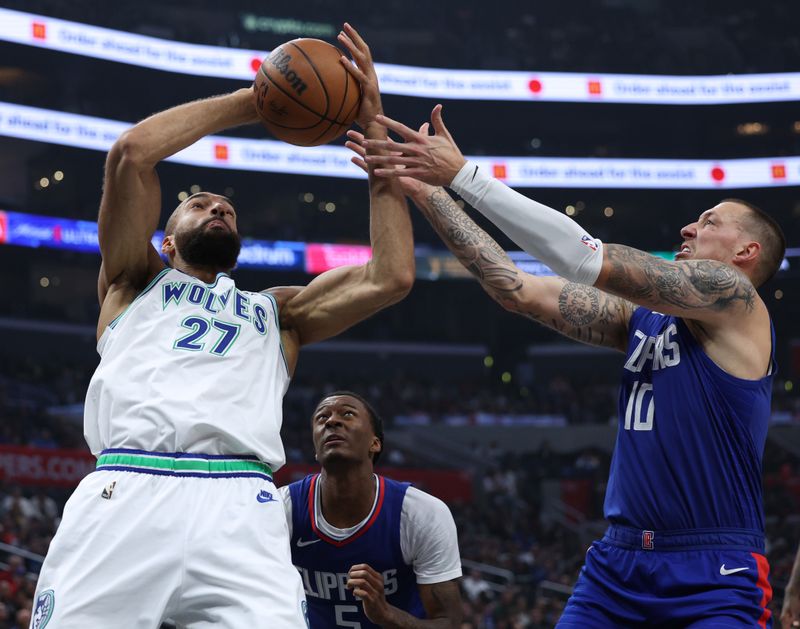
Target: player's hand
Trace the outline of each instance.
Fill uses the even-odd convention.
[[[364,613],[370,621],[378,625],[387,624],[394,608],[386,601],[383,576],[367,564],[356,564],[349,569],[346,587],[352,590],[354,595],[362,601]]]
[[[365,138],[363,134],[355,130],[351,130],[347,132],[348,141],[344,144],[357,155],[352,157],[351,161],[365,172],[368,172],[368,167],[365,161],[366,151],[363,144]],[[412,198],[429,195],[437,188],[413,178],[400,176],[398,181],[404,194]],[[428,134],[429,123],[424,123],[418,131],[422,134]],[[397,151],[394,155],[400,155]]]
[[[390,177],[411,177],[435,186],[449,186],[455,176],[466,162],[461,152],[443,122],[441,105],[435,105],[431,115],[431,122],[435,132],[432,136],[418,132],[396,121],[382,115],[377,116],[377,121],[402,137],[405,142],[397,142],[391,139],[383,140],[366,140],[363,144],[370,154],[366,156],[366,163],[377,166],[374,172],[377,176]],[[372,154],[377,151],[384,151],[386,154]],[[402,171],[397,170],[397,166],[403,167]]]
[[[383,113],[379,89],[378,79],[368,45],[353,27],[346,22],[338,36],[338,40],[348,51],[352,57],[355,65],[343,55],[340,60],[344,67],[358,82],[361,88],[361,104],[355,121],[362,129],[366,129],[367,125],[375,122],[376,116]]]
[[[782,629],[791,629],[800,627],[800,593],[796,592],[791,592],[787,589],[784,595],[784,599],[780,619]]]

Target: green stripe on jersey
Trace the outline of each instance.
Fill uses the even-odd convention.
[[[177,458],[166,456],[110,453],[99,455],[97,462],[97,469],[109,466],[119,466],[145,468],[181,472],[187,472],[215,474],[254,472],[272,476],[272,471],[269,465],[260,461],[233,458],[227,459],[210,459],[192,458],[188,456]]]

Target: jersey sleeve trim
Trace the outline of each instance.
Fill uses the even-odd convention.
[[[171,269],[171,267],[164,267],[151,281],[133,300],[116,318],[109,323],[107,327],[114,329],[119,322],[131,311],[132,307],[154,287],[162,277],[166,275]]]
[[[289,370],[288,361],[287,361],[281,336],[280,320],[278,313],[277,301],[273,295],[263,290],[260,294],[261,294],[268,298],[272,305],[278,336],[280,353],[287,377],[291,380],[291,375]]]
[[[431,576],[422,576],[416,575],[416,582],[420,585],[430,585],[449,581],[463,577],[463,572],[461,568],[459,568]]]

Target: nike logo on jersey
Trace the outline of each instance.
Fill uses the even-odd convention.
[[[731,569],[726,569],[725,564],[720,567],[720,574],[724,576],[730,575],[736,573],[748,570],[748,567],[743,567]]]
[[[321,541],[322,540],[318,538],[318,539],[309,540],[305,541],[302,539],[298,539],[297,544],[296,542],[297,547],[304,547]]]
[[[271,493],[265,490],[261,490],[257,497],[257,501],[260,503],[264,503],[273,501],[277,501],[276,500]]]

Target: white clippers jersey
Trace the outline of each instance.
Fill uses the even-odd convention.
[[[89,384],[85,406],[84,429],[87,442],[95,456],[107,448],[126,448],[150,451],[256,455],[275,470],[286,461],[279,433],[282,422],[282,399],[290,381],[281,344],[276,302],[271,296],[238,290],[231,278],[221,272],[213,285],[177,270],[166,268],[154,279],[118,318],[105,329],[97,347],[102,359]]]

